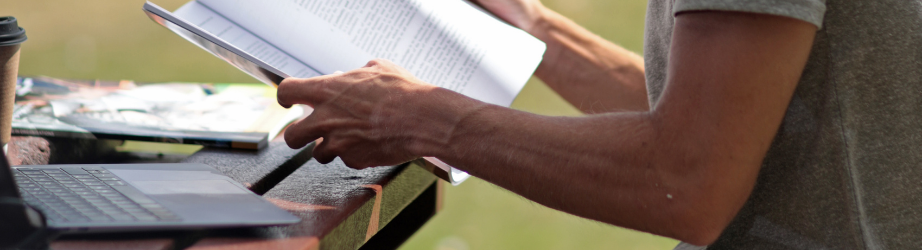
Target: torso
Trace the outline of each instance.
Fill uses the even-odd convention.
[[[745,205],[731,224],[710,248],[757,249],[903,249],[916,247],[922,240],[922,111],[922,3],[916,1],[874,0],[828,0],[822,29],[818,31],[809,60],[781,126],[765,159],[755,188]],[[663,90],[669,47],[674,21],[672,10],[673,0],[650,0],[647,16],[644,54],[650,100],[655,104]]]

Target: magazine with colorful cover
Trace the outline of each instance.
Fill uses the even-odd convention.
[[[285,109],[277,104],[275,88],[261,84],[137,83],[130,81],[68,80],[45,77],[22,77],[17,80],[17,93],[11,134],[51,137],[129,140],[202,145],[212,147],[251,149],[261,149],[289,123],[303,116],[304,108]]]

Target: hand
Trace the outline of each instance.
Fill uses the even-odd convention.
[[[541,17],[542,11],[545,7],[537,0],[471,0],[475,3],[502,19],[517,27],[531,33],[535,24]]]
[[[400,164],[424,156],[427,149],[447,144],[453,127],[459,119],[451,107],[459,107],[451,100],[474,101],[457,93],[421,82],[406,71],[390,62],[382,60],[372,60],[365,67],[348,72],[306,79],[286,79],[278,87],[278,102],[286,108],[294,104],[306,104],[315,108],[311,115],[291,125],[284,134],[289,147],[299,148],[319,138],[323,140],[313,149],[313,157],[322,163],[327,163],[339,156],[348,166],[359,169],[368,167]]]

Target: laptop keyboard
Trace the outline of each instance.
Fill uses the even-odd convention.
[[[44,212],[46,217],[53,223],[110,222],[130,222],[137,221],[146,222],[169,221],[180,221],[179,217],[141,192],[101,167],[65,168],[53,169],[20,167],[13,173],[25,202],[34,207]]]

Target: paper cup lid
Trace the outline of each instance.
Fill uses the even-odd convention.
[[[27,40],[26,34],[24,29],[18,26],[17,18],[10,16],[6,17],[0,17],[0,46],[4,46],[13,45],[19,44]]]

